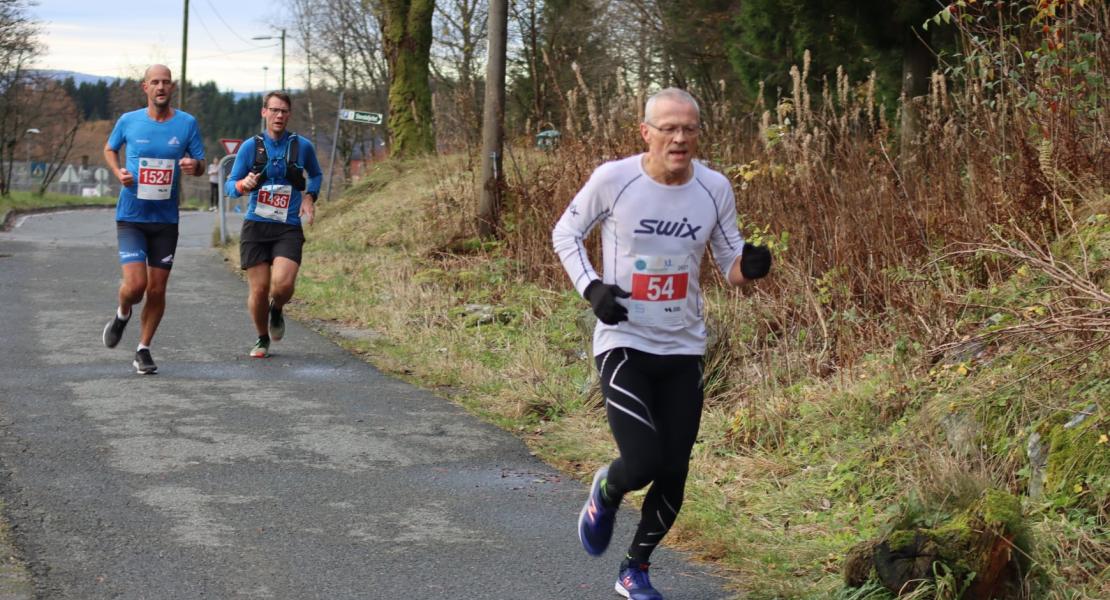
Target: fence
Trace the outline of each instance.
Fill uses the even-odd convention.
[[[100,196],[114,197],[119,195],[120,183],[107,167],[76,164],[66,164],[47,188],[47,192],[60,194],[91,197]],[[47,163],[35,161],[13,161],[12,166],[10,189],[17,191],[32,191],[37,190],[46,172]],[[210,186],[207,174],[197,177],[186,176],[182,178],[181,201],[208,205],[210,197]]]

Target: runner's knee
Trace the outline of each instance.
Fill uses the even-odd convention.
[[[121,288],[121,296],[128,304],[139,304],[143,299],[146,291],[145,282],[138,284],[130,284],[125,281]]]
[[[624,457],[624,472],[625,484],[630,490],[641,489],[653,482],[659,477],[662,460],[658,448],[645,448],[640,451],[636,452],[634,456]]]
[[[680,490],[684,487],[688,472],[688,458],[680,463],[676,461],[671,463],[662,465],[657,473],[656,481],[667,488],[677,489]]]
[[[295,287],[294,281],[282,281],[280,282],[275,282],[271,291],[271,297],[286,299],[292,297]]]
[[[251,282],[249,286],[249,294],[253,297],[265,297],[269,295],[270,289],[268,282],[262,281],[257,282]]]

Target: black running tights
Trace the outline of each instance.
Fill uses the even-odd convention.
[[[610,427],[621,455],[611,463],[606,483],[606,495],[616,502],[626,493],[651,485],[643,503],[640,522],[628,552],[632,559],[645,562],[673,524],[682,505],[691,450],[698,433],[703,403],[702,372],[702,357],[694,355],[657,355],[626,348],[616,348],[596,357]]]

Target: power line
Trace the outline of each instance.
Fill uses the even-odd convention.
[[[278,44],[269,44],[271,45],[260,46],[238,50],[232,51],[228,51],[217,54],[206,55],[202,56],[196,56],[191,58],[198,59],[216,58],[228,55],[252,52],[267,48],[274,48],[278,47]]]
[[[235,29],[231,27],[216,8],[214,4],[210,0],[206,0],[206,2],[213,11],[216,16],[233,35],[245,43],[250,44],[252,43],[240,35]]]
[[[202,16],[199,12],[195,13],[202,27],[218,50],[225,52],[223,48],[220,45],[216,37],[212,33],[207,26]]]

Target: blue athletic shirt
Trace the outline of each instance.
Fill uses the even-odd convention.
[[[302,201],[302,193],[292,187],[286,177],[286,166],[285,155],[288,150],[292,134],[287,131],[277,141],[273,140],[268,131],[262,135],[267,153],[268,162],[266,170],[266,178],[259,187],[251,191],[246,220],[283,223],[300,226],[301,222],[299,214]],[[305,192],[318,199],[322,180],[322,172],[312,143],[306,137],[298,136],[299,160],[292,163],[302,165],[307,175]],[[237,198],[242,196],[235,187],[235,183],[247,175],[254,161],[256,145],[254,136],[241,144],[225,187],[228,196]]]
[[[134,184],[122,188],[117,205],[116,221],[151,223],[179,223],[177,182],[182,175],[177,161],[186,156],[199,160],[205,159],[204,147],[196,120],[191,114],[175,109],[172,117],[164,122],[155,121],[147,113],[147,108],[124,113],[116,123],[108,141],[108,147],[117,152],[126,143],[126,156],[122,166],[134,176]]]

